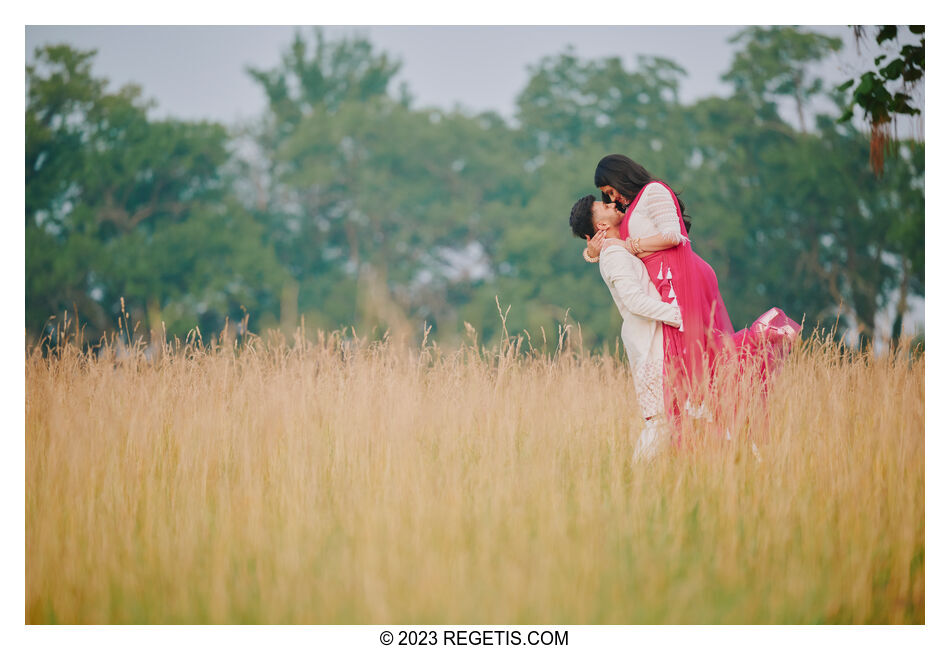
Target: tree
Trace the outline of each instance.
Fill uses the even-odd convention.
[[[198,323],[206,330],[221,327],[226,316],[239,317],[241,304],[257,310],[267,293],[266,288],[281,272],[272,251],[261,244],[261,232],[230,198],[220,170],[228,157],[226,130],[218,124],[149,119],[140,88],[130,85],[108,93],[106,80],[93,77],[91,66],[94,51],[80,52],[63,45],[37,49],[35,64],[27,67],[26,152],[26,221],[27,329],[37,331],[51,314],[78,311],[91,338],[113,327],[123,299],[133,321],[145,322],[154,332],[164,320],[168,333],[182,335]]]
[[[91,53],[51,47],[27,70],[27,323],[37,329],[50,314],[76,307],[95,332],[111,329],[121,296],[134,314],[179,334],[199,323],[205,334],[249,310],[253,329],[306,324],[324,328],[357,326],[365,334],[421,338],[423,321],[442,342],[452,342],[472,324],[485,342],[502,333],[496,298],[507,313],[508,333],[528,332],[534,345],[554,349],[566,313],[581,324],[586,347],[614,346],[621,323],[595,267],[584,263],[567,223],[570,207],[582,194],[597,193],[591,172],[604,153],[627,153],[679,192],[693,218],[692,245],[715,268],[734,324],[740,328],[773,304],[827,326],[840,314],[867,339],[879,331],[882,307],[896,301],[898,317],[885,328],[899,334],[910,297],[923,294],[923,149],[900,146],[887,179],[877,179],[863,162],[869,143],[856,128],[815,110],[826,98],[841,107],[845,93],[827,88],[812,67],[839,44],[794,28],[752,29],[734,39],[742,45],[727,76],[736,92],[683,106],[678,97],[682,69],[673,61],[641,56],[632,70],[615,58],[585,61],[568,52],[539,61],[518,100],[517,122],[510,124],[496,114],[416,109],[406,89],[393,89],[399,64],[361,38],[332,40],[298,34],[274,69],[249,71],[269,100],[265,114],[238,133],[214,124],[149,119],[148,104],[134,87],[112,92],[90,72]]]
[[[782,98],[790,98],[793,102],[798,120],[798,128],[801,133],[806,133],[805,108],[810,99],[824,92],[824,81],[812,73],[809,68],[832,52],[838,51],[842,44],[840,39],[806,31],[796,27],[748,27],[737,34],[729,40],[743,47],[735,56],[729,71],[722,78],[732,83],[737,93],[753,101],[753,105],[760,111],[765,111],[765,117],[773,115],[776,109],[776,101]]]
[[[635,71],[627,71],[619,58],[613,57],[601,60],[581,61],[570,48],[557,56],[546,57],[537,65],[530,68],[531,76],[525,88],[518,96],[518,121],[527,138],[541,153],[550,152],[562,154],[571,149],[595,143],[608,146],[668,132],[678,109],[679,81],[687,72],[669,59],[639,56]]]
[[[775,111],[759,112],[778,83],[762,75],[754,85],[743,75],[736,75],[736,64],[727,76],[737,86],[734,99],[701,101],[705,114],[699,112],[703,166],[711,165],[707,173],[696,175],[711,179],[714,172],[719,198],[712,203],[726,206],[743,216],[741,229],[728,214],[720,217],[729,227],[718,228],[715,237],[727,236],[725,295],[734,319],[746,309],[732,306],[755,295],[770,298],[793,314],[805,313],[812,322],[829,319],[842,306],[850,325],[867,341],[875,336],[877,315],[900,286],[899,313],[904,314],[908,291],[922,290],[922,277],[914,275],[916,251],[922,251],[922,158],[906,153],[893,180],[882,184],[869,171],[854,163],[867,153],[867,141],[852,127],[834,123],[829,116],[817,115],[815,133],[800,134],[787,127]],[[770,55],[782,60],[783,47],[763,48],[755,45],[755,57],[747,51],[738,52],[736,62],[755,60],[758,71],[773,70],[783,79],[787,76],[780,62],[767,60]],[[840,106],[840,91],[831,90],[828,96]],[[752,88],[767,97],[752,97]]]
[[[870,162],[876,174],[882,175],[884,157],[890,142],[896,138],[894,118],[898,115],[920,115],[920,110],[914,106],[912,97],[908,94],[912,88],[923,80],[925,64],[925,27],[921,25],[908,27],[910,34],[919,38],[919,43],[910,43],[902,46],[897,56],[884,63],[890,57],[885,52],[874,59],[875,69],[861,74],[859,83],[853,78],[840,86],[839,90],[844,91],[854,87],[851,103],[844,108],[839,122],[850,122],[853,118],[855,104],[864,110],[864,119],[870,125],[871,135]],[[882,46],[898,37],[898,28],[895,24],[876,27],[877,33],[875,39],[877,45]],[[860,45],[865,36],[866,28],[857,25],[854,29],[856,42]],[[891,90],[898,80],[900,90]]]
[[[255,214],[267,228],[298,287],[298,307],[316,324],[326,327],[356,324],[368,331],[375,327],[406,331],[410,321],[448,328],[457,325],[457,306],[491,271],[484,266],[495,236],[489,227],[479,232],[473,225],[483,215],[496,215],[499,203],[508,203],[518,179],[515,143],[504,123],[492,113],[474,116],[411,108],[409,96],[392,97],[387,90],[399,67],[360,38],[327,41],[318,29],[311,45],[299,33],[276,69],[250,71],[266,90],[270,101],[266,119],[252,132],[261,158],[263,200],[256,201]],[[247,169],[256,163],[248,158]]]

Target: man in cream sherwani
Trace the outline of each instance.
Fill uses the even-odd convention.
[[[599,260],[601,274],[623,319],[621,335],[632,371],[639,404],[646,423],[633,453],[634,462],[648,460],[670,444],[669,435],[664,429],[663,364],[663,336],[661,324],[666,323],[674,327],[681,327],[681,316],[678,306],[663,302],[649,277],[642,261],[628,251],[619,238],[619,225],[623,216],[613,203],[597,202],[592,194],[577,201],[571,212],[570,223],[575,236],[591,238],[601,231],[604,238]]]

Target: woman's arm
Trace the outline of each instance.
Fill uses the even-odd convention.
[[[662,237],[669,244],[668,248],[679,243],[684,240],[688,240],[681,230],[681,222],[678,211],[678,203],[674,193],[661,183],[655,182],[648,185],[641,200],[645,203],[647,217],[652,222],[659,233],[658,237]]]
[[[651,183],[646,188],[640,201],[644,205],[646,217],[652,222],[658,233],[654,235],[637,239],[628,239],[626,245],[629,251],[635,255],[642,256],[679,245],[683,240],[688,241],[687,237],[682,234],[675,196],[663,185],[659,183]]]
[[[673,242],[669,236],[663,233],[643,238],[628,238],[624,243],[625,248],[632,254],[642,257],[654,252],[671,248],[679,244],[679,240]],[[604,231],[600,231],[592,238],[587,237],[587,247],[585,251],[585,260],[592,262],[597,262],[603,245]]]
[[[679,240],[674,242],[667,234],[660,233],[649,237],[635,238],[628,237],[624,244],[627,249],[630,253],[641,257],[654,252],[671,248],[679,244]]]

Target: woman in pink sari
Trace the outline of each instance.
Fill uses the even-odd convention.
[[[797,335],[801,327],[786,317],[780,309],[774,308],[765,313],[749,329],[735,332],[719,289],[716,274],[708,263],[694,252],[688,234],[690,221],[682,201],[665,183],[651,176],[647,170],[626,156],[615,154],[602,158],[595,171],[595,183],[604,195],[604,201],[612,201],[627,208],[619,230],[630,251],[642,259],[663,301],[679,305],[683,322],[679,329],[663,324],[665,376],[668,415],[675,419],[683,408],[696,416],[703,412],[702,397],[722,354],[738,348],[742,357],[761,354],[765,361],[758,370],[766,373],[786,342]],[[601,243],[596,235],[589,242],[583,256],[589,261],[598,259]],[[697,398],[691,404],[689,396],[698,394]]]

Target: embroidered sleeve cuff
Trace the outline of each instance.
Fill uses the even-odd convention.
[[[688,237],[684,236],[680,232],[670,231],[663,231],[658,234],[668,242],[674,245],[676,245],[684,241],[689,241]]]

